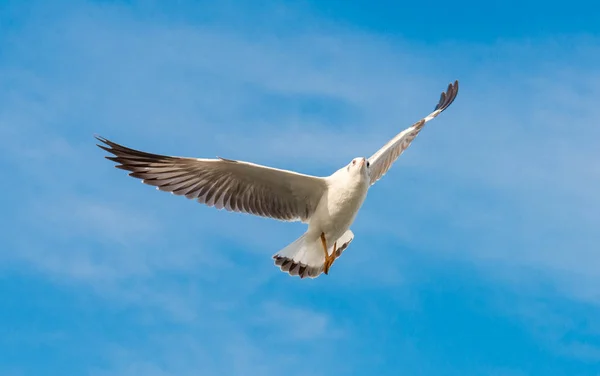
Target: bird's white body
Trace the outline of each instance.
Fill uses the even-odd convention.
[[[339,257],[353,239],[354,235],[349,228],[352,224],[366,197],[370,184],[368,164],[365,158],[355,158],[347,165],[325,178],[325,188],[311,217],[308,222],[308,229],[302,236],[275,254],[276,265],[280,266],[282,270],[294,275],[313,278],[328,270],[324,266],[326,259],[322,236],[324,238],[328,257]]]
[[[327,184],[327,189],[321,198],[315,211],[308,224],[307,237],[311,240],[318,240],[323,232],[328,245],[332,244],[344,234],[349,228],[353,222],[366,197],[369,187],[369,178],[366,167],[362,168],[351,169],[343,167],[330,176],[326,178]]]
[[[398,134],[369,158],[355,158],[348,164],[327,177],[318,177],[241,161],[225,159],[206,159],[178,157],[148,153],[128,148],[103,138],[96,137],[107,146],[98,145],[115,156],[107,158],[118,163],[117,167],[131,172],[130,176],[141,179],[144,183],[155,186],[160,190],[170,192],[220,209],[251,214],[286,221],[301,221],[308,224],[307,232],[274,255],[275,263],[283,271],[296,276],[314,278],[328,271],[332,263],[348,247],[354,236],[350,228],[365,199],[370,186],[381,178],[420,132],[425,123],[436,117],[454,101],[458,91],[458,81],[454,82],[441,97],[434,111]]]

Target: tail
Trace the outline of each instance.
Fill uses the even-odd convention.
[[[282,271],[288,273],[293,276],[316,278],[323,272],[325,259],[322,245],[319,238],[313,241],[306,241],[306,233],[296,240],[272,256],[276,266],[279,266]],[[351,230],[347,230],[336,242],[336,257],[341,256],[342,252],[346,249],[353,239],[354,235]],[[328,250],[330,255],[333,250],[333,243]]]

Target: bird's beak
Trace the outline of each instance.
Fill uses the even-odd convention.
[[[361,166],[361,168],[365,166],[366,162],[366,158],[363,158],[361,164],[360,168]]]

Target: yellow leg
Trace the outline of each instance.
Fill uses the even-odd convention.
[[[328,274],[330,268],[334,261],[335,261],[337,248],[337,243],[338,242],[334,243],[333,251],[331,255],[328,254],[327,244],[326,243],[325,235],[323,232],[321,235],[321,240],[323,247],[325,256],[324,269],[324,274]]]

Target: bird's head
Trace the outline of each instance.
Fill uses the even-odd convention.
[[[361,175],[368,176],[368,173],[370,165],[369,161],[366,158],[362,157],[357,157],[359,158],[354,158],[347,166],[346,170],[350,173],[352,173]]]

